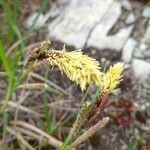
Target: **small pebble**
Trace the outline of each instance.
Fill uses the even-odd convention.
[[[148,7],[146,6],[143,11],[142,14],[142,16],[146,18],[150,18],[150,7]]]

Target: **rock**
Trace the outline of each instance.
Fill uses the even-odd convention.
[[[131,3],[127,0],[122,0],[121,3],[122,7],[127,10],[129,11],[133,10],[132,9]]]
[[[150,18],[150,7],[146,6],[143,11],[142,14],[142,16],[146,18]]]
[[[83,48],[88,38],[91,31],[94,27],[94,26],[100,22],[106,13],[111,7],[113,1],[114,4],[113,0],[99,0],[101,1],[93,0],[81,0],[83,1],[77,0],[71,0],[69,4],[62,13],[64,15],[61,15],[55,19],[48,25],[49,33],[49,37],[60,41],[73,46],[77,48]],[[110,28],[109,25],[107,25],[107,28]],[[119,9],[118,8],[114,8],[114,10],[115,12],[115,9]]]
[[[146,58],[148,57],[144,55],[148,54],[149,50],[148,52],[148,46],[146,44],[142,43],[137,47],[136,47],[133,55],[134,57],[143,59]]]
[[[59,7],[54,3],[53,3],[49,12],[50,13],[50,17],[53,18],[57,17],[61,12],[62,7],[61,5],[61,8],[57,8]]]
[[[134,58],[132,63],[132,67],[134,72],[135,77],[138,79],[142,80],[147,79],[147,78],[150,74],[150,63],[146,61],[140,59]]]
[[[137,44],[137,43],[134,39],[130,38],[129,38],[124,47],[122,53],[122,60],[128,63],[130,63],[132,58],[133,52]]]
[[[101,35],[101,33],[99,31],[99,24],[94,30],[88,42],[88,46],[91,47],[95,47],[101,50],[108,49],[117,50],[115,51],[120,51],[128,38],[130,35],[132,31],[134,26],[132,25],[129,26],[121,29],[116,34],[112,36],[109,36],[105,35],[107,36]]]
[[[31,14],[27,20],[26,20],[25,24],[26,28],[32,28],[32,25],[34,29],[36,29],[42,27],[44,25],[51,15],[51,13],[49,12],[45,15],[35,12],[36,13]]]
[[[143,42],[147,44],[150,44],[150,24],[147,28],[143,38],[142,41]]]
[[[150,59],[150,49],[143,52],[143,54],[144,58],[149,59]]]
[[[143,105],[147,111],[148,109],[149,111],[150,106],[150,102],[146,100],[149,100],[150,98],[150,73],[146,78],[142,78],[139,80],[136,88],[137,94],[136,94],[138,99],[140,102],[140,106]]]
[[[114,2],[110,7],[106,13],[103,17],[99,24],[96,26],[98,26],[98,30],[99,34],[103,35],[103,36],[107,35],[110,30],[115,24],[119,18],[121,14],[121,9],[120,4]]]
[[[133,57],[137,58],[144,59],[143,54],[142,55],[143,50],[142,50],[138,47],[136,47],[134,52]]]
[[[148,49],[149,49],[148,45],[146,45],[146,44],[141,42],[139,46],[135,48],[135,50],[133,56],[137,58],[143,59],[146,58],[150,58],[150,53]]]
[[[30,15],[25,24],[25,25],[27,28],[31,28],[33,24],[34,29],[37,28],[41,27],[45,22],[45,19],[43,14],[35,13],[34,13]]]
[[[136,18],[134,14],[132,13],[130,14],[129,15],[125,21],[126,24],[131,24],[135,22],[136,20]]]
[[[139,46],[139,49],[143,51],[147,49],[148,47],[146,44],[141,42]]]

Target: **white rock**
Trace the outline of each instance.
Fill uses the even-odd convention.
[[[150,44],[150,24],[147,28],[143,38],[142,41],[143,42],[147,44]]]
[[[132,66],[134,73],[135,77],[142,80],[146,79],[149,75],[150,73],[150,63],[146,61],[139,59],[134,58],[132,62]]]
[[[130,35],[132,31],[134,26],[132,25],[129,26],[124,28],[120,29],[118,33],[112,36],[105,36],[100,34],[102,33],[99,33],[99,24],[94,30],[89,40],[87,45],[90,47],[95,47],[101,50],[108,49],[112,49],[118,51],[120,51],[123,47],[123,46]]]
[[[129,11],[133,9],[132,8],[131,3],[127,0],[122,0],[123,1],[120,1],[122,6],[124,6],[122,7]]]
[[[58,7],[55,3],[53,4],[52,5],[50,11],[49,10],[50,16],[51,18],[55,18],[57,16],[61,13],[61,9],[64,9],[62,8],[58,8]]]
[[[53,14],[51,9],[49,12],[48,12],[44,15],[37,12],[34,13],[29,16],[25,23],[26,28],[31,28],[33,25],[34,30],[35,29],[42,27],[51,16],[51,18],[54,17],[54,12]],[[56,12],[55,15],[58,14],[58,9],[54,11]]]
[[[33,15],[32,13],[26,21],[25,25],[27,28],[31,28],[33,26],[34,29],[39,28],[45,24],[45,18],[43,14],[35,13],[33,13]]]
[[[129,15],[125,21],[126,24],[130,24],[135,22],[136,20],[136,18],[134,14],[132,13],[130,14]]]
[[[150,7],[146,6],[148,7],[145,7],[142,13],[142,16],[146,18],[150,18]]]
[[[145,50],[143,53],[144,58],[150,59],[150,48],[149,50]]]
[[[141,42],[139,46],[139,49],[143,51],[147,49],[149,47],[147,45],[142,42]]]
[[[65,9],[61,16],[58,17],[52,22],[48,25],[49,33],[49,37],[59,40],[69,45],[75,46],[77,48],[83,48],[90,33],[94,26],[102,19],[104,15],[109,9],[113,1],[114,0],[99,0],[101,1],[93,0],[81,0],[83,1],[77,0],[71,0],[69,5]]]
[[[148,102],[144,105],[146,105],[146,107],[150,107],[150,103]]]
[[[110,30],[115,24],[119,18],[121,14],[121,8],[119,3],[115,3],[115,1],[110,7],[107,12],[103,17],[99,24],[98,25],[98,30],[97,30],[99,34],[103,35],[103,36],[107,35],[107,34]]]
[[[145,55],[147,53],[148,45],[144,44],[142,41],[139,46],[135,48],[135,50],[133,56],[138,58],[142,58],[142,59],[146,58]]]
[[[133,57],[144,59],[143,54],[143,50],[142,50],[138,47],[136,47],[134,52]]]
[[[76,9],[78,7],[84,7],[89,6],[90,2],[91,4],[97,4],[100,2],[96,1],[98,2],[94,1],[93,2],[95,3],[91,3],[91,1],[89,0],[81,0],[83,1],[79,0],[70,0],[70,2],[68,7],[71,11],[71,9]]]
[[[124,47],[122,53],[122,60],[128,63],[130,63],[132,58],[133,52],[135,48],[135,47],[137,44],[137,43],[134,39],[130,38],[129,38]]]

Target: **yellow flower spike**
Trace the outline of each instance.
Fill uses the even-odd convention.
[[[118,62],[120,63],[117,63],[110,67],[108,71],[107,72],[103,74],[102,79],[100,82],[100,86],[101,86],[103,91],[106,91],[111,92],[117,87],[121,80],[122,76],[123,75],[121,75],[123,71],[123,67],[124,63]]]
[[[92,58],[82,54],[81,50],[78,50],[70,52],[65,51],[65,49],[64,47],[62,51],[56,50],[47,50],[46,53],[49,57],[47,58],[50,63],[52,64],[59,65],[57,66],[61,69],[60,70],[64,71],[68,78],[73,81],[80,85],[81,89],[81,90],[85,90],[87,84],[94,83],[98,85],[100,81],[101,75],[100,70],[99,72],[100,68],[99,62]]]

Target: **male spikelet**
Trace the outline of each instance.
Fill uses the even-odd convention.
[[[100,78],[101,74],[99,70],[100,69],[99,64],[96,60],[87,56],[82,54],[81,50],[71,51],[73,52],[68,52],[64,50],[60,51],[52,50],[48,52],[49,57],[48,59],[51,64],[53,64],[53,63],[59,66],[60,70],[64,71],[68,78],[73,81],[80,85],[82,91],[83,90],[84,90],[87,84],[94,83],[98,85],[100,81]]]
[[[29,60],[33,61],[34,60],[43,61],[47,60],[52,65],[57,65],[61,71],[65,72],[65,73],[69,79],[80,85],[81,89],[81,90],[85,90],[87,84],[94,83],[98,85],[100,81],[101,75],[99,62],[95,60],[95,59],[83,54],[81,51],[82,50],[71,51],[73,52],[67,52],[64,46],[63,50],[47,50],[49,44],[44,41],[45,42],[41,43],[41,48],[33,55],[29,57]]]
[[[102,79],[100,82],[100,85],[102,89],[102,91],[112,92],[119,84],[122,79],[121,80],[122,76],[123,75],[121,75],[123,71],[123,67],[124,63],[118,62],[120,63],[117,63],[110,67],[108,71],[107,72],[103,74]]]

